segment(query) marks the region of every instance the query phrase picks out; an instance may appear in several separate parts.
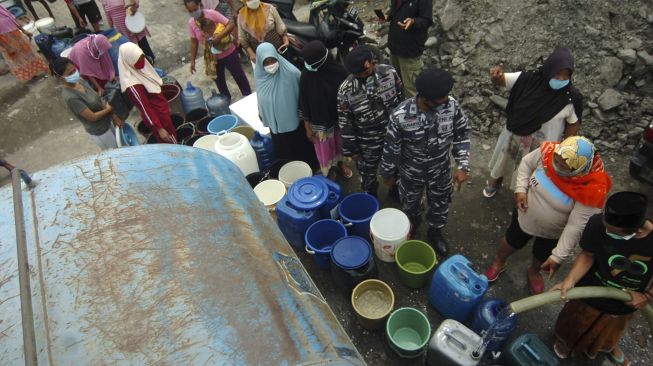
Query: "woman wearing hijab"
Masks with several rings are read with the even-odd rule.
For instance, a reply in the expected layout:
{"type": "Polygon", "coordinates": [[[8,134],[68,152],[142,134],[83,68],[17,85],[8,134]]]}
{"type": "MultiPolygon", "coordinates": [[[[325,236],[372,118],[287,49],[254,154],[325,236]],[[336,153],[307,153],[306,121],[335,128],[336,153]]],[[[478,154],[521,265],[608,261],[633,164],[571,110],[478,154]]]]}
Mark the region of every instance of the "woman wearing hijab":
{"type": "Polygon", "coordinates": [[[123,93],[127,93],[134,106],[139,109],[142,119],[150,129],[159,143],[166,142],[176,144],[177,142],[175,129],[170,116],[169,105],[161,89],[162,81],[151,64],[147,61],[143,52],[136,44],[129,42],[120,45],[118,61],[120,85],[123,93]]]}
{"type": "Polygon", "coordinates": [[[542,293],[544,289],[544,282],[540,271],[548,272],[550,279],[562,261],[569,257],[578,242],[589,217],[601,211],[611,186],[610,177],[605,173],[603,162],[592,143],[584,137],[572,136],[560,142],[544,142],[541,147],[524,156],[518,168],[515,195],[516,206],[512,214],[512,221],[504,236],[500,240],[500,244],[493,261],[485,274],[490,282],[496,281],[501,273],[506,269],[507,259],[518,250],[524,247],[530,239],[534,238],[533,249],[533,257],[527,273],[529,287],[532,294],[542,293]]]}
{"type": "Polygon", "coordinates": [[[647,218],[648,198],[643,194],[625,191],[613,194],[607,201],[603,213],[595,215],[589,219],[579,243],[582,251],[577,257],[570,272],[562,282],[554,286],[553,290],[561,290],[561,299],[567,300],[567,291],[574,287],[595,286],[611,287],[627,291],[631,296],[631,300],[626,302],[600,298],[573,300],[566,302],[558,317],[555,327],[556,340],[554,344],[554,351],[562,359],[583,353],[593,360],[600,352],[606,353],[613,365],[624,366],[630,365],[630,361],[619,346],[620,341],[636,311],[653,302],[653,292],[652,285],[653,273],[649,270],[653,264],[653,222],[647,218]]]}
{"type": "Polygon", "coordinates": [[[88,82],[80,77],[80,73],[72,62],[67,58],[59,57],[52,62],[51,67],[52,74],[63,83],[62,96],[68,108],[77,118],[82,124],[94,143],[103,150],[117,147],[114,125],[118,127],[122,126],[123,122],[118,116],[114,114],[111,105],[103,101],[100,96],[91,86],[88,82]]]}
{"type": "Polygon", "coordinates": [[[101,35],[91,35],[81,40],[74,44],[68,57],[75,65],[79,71],[82,77],[88,81],[101,96],[104,92],[104,87],[106,83],[115,79],[115,71],[112,60],[108,52],[112,45],[105,36],[101,35]]]}
{"type": "Polygon", "coordinates": [[[128,13],[130,14],[137,11],[139,7],[139,0],[102,0],[102,4],[110,27],[117,29],[122,34],[128,38],[130,42],[136,43],[151,60],[155,60],[155,56],[150,46],[147,38],[150,34],[147,27],[139,33],[135,34],[130,32],[126,26],[125,19],[128,13]]]}
{"type": "Polygon", "coordinates": [[[244,0],[246,6],[242,7],[237,17],[239,39],[242,47],[246,50],[252,62],[255,60],[256,55],[254,50],[263,42],[271,43],[277,51],[283,53],[289,44],[286,27],[281,18],[278,12],[274,6],[264,3],[259,0],[244,0]]]}
{"type": "Polygon", "coordinates": [[[503,64],[490,70],[490,76],[494,85],[505,87],[510,93],[506,109],[507,115],[507,123],[500,135],[489,163],[490,177],[482,193],[489,199],[495,195],[502,183],[504,177],[511,178],[510,188],[514,190],[515,178],[514,173],[522,157],[539,146],[544,141],[560,141],[564,138],[578,134],[582,112],[582,96],[572,83],[571,77],[574,70],[574,60],[568,48],[556,48],[539,70],[510,73],[504,73],[503,64]]]}
{"type": "Polygon", "coordinates": [[[330,178],[335,179],[338,173],[347,178],[352,177],[352,171],[343,162],[341,133],[338,125],[337,102],[337,93],[340,85],[349,74],[343,66],[333,60],[324,44],[320,41],[311,41],[302,49],[302,55],[305,61],[305,69],[301,72],[299,92],[299,104],[305,126],[308,139],[313,142],[315,151],[322,173],[330,178]]]}
{"type": "Polygon", "coordinates": [[[306,136],[306,131],[304,125],[300,120],[298,111],[300,71],[288,61],[280,56],[272,44],[265,42],[258,46],[256,53],[256,67],[254,71],[258,104],[259,114],[264,126],[269,127],[271,131],[271,136],[276,159],[299,160],[307,162],[312,168],[318,165],[313,146],[306,136]]]}
{"type": "Polygon", "coordinates": [[[20,81],[30,81],[35,77],[48,72],[48,67],[45,61],[37,52],[30,42],[32,35],[24,30],[17,22],[12,14],[0,5],[0,52],[12,74],[20,81]]]}

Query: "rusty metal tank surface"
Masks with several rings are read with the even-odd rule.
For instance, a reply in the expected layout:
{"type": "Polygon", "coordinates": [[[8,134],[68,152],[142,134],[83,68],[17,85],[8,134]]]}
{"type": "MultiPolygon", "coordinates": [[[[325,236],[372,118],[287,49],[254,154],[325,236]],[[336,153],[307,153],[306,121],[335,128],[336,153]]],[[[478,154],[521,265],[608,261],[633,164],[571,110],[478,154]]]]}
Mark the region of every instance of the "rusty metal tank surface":
{"type": "MultiPolygon", "coordinates": [[[[217,154],[189,147],[161,144],[112,150],[33,174],[38,185],[32,192],[23,190],[34,316],[39,365],[285,365],[312,364],[363,365],[363,360],[266,210],[259,202],[237,167],[217,154]]],[[[23,365],[23,352],[14,222],[11,186],[0,189],[0,365],[23,365]]]]}

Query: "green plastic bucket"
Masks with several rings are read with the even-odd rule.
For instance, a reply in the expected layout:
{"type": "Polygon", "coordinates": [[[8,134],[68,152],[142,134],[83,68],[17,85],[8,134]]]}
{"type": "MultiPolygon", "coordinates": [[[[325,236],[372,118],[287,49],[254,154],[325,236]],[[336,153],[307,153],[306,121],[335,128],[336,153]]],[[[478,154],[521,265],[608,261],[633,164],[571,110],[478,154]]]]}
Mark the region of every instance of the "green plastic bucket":
{"type": "Polygon", "coordinates": [[[411,288],[420,288],[426,285],[430,274],[433,270],[437,262],[436,254],[432,247],[428,244],[422,241],[416,240],[409,240],[400,245],[395,253],[395,257],[399,270],[399,278],[404,285],[411,288]]]}
{"type": "Polygon", "coordinates": [[[420,356],[424,353],[431,334],[430,324],[426,316],[419,310],[409,307],[403,307],[391,313],[386,324],[386,332],[389,343],[392,349],[402,358],[415,358],[420,356]]]}

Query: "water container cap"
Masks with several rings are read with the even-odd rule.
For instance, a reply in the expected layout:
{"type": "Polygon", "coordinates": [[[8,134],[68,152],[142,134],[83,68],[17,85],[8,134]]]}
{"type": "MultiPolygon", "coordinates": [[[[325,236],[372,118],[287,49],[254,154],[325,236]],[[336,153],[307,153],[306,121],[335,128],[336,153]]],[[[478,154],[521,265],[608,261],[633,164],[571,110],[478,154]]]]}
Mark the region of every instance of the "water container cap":
{"type": "Polygon", "coordinates": [[[364,238],[357,236],[348,236],[338,240],[332,245],[331,258],[334,263],[345,270],[350,270],[362,267],[369,262],[372,254],[372,250],[370,245],[364,238]]]}
{"type": "Polygon", "coordinates": [[[288,192],[289,203],[298,210],[313,210],[318,208],[326,202],[329,192],[327,185],[323,182],[317,179],[310,177],[302,178],[292,184],[288,192]]]}
{"type": "Polygon", "coordinates": [[[188,80],[187,85],[186,89],[188,90],[192,90],[191,91],[195,90],[195,87],[193,86],[191,81],[189,81],[188,80]]]}

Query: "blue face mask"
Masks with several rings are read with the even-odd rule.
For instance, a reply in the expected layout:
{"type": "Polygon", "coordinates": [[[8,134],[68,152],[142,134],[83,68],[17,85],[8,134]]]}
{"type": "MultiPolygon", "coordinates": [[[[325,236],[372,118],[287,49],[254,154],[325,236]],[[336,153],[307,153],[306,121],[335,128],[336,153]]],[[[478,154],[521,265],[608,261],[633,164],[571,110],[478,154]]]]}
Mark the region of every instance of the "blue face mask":
{"type": "Polygon", "coordinates": [[[80,74],[78,70],[77,69],[74,73],[68,76],[63,77],[65,81],[71,84],[76,84],[80,79],[80,74]]]}
{"type": "Polygon", "coordinates": [[[561,89],[568,85],[570,82],[570,80],[569,79],[565,80],[560,80],[552,78],[551,80],[550,78],[549,84],[552,89],[557,90],[561,89]]]}
{"type": "Polygon", "coordinates": [[[606,229],[606,234],[612,238],[618,240],[629,240],[635,237],[637,234],[636,232],[634,233],[623,236],[614,233],[608,232],[606,229]]]}

